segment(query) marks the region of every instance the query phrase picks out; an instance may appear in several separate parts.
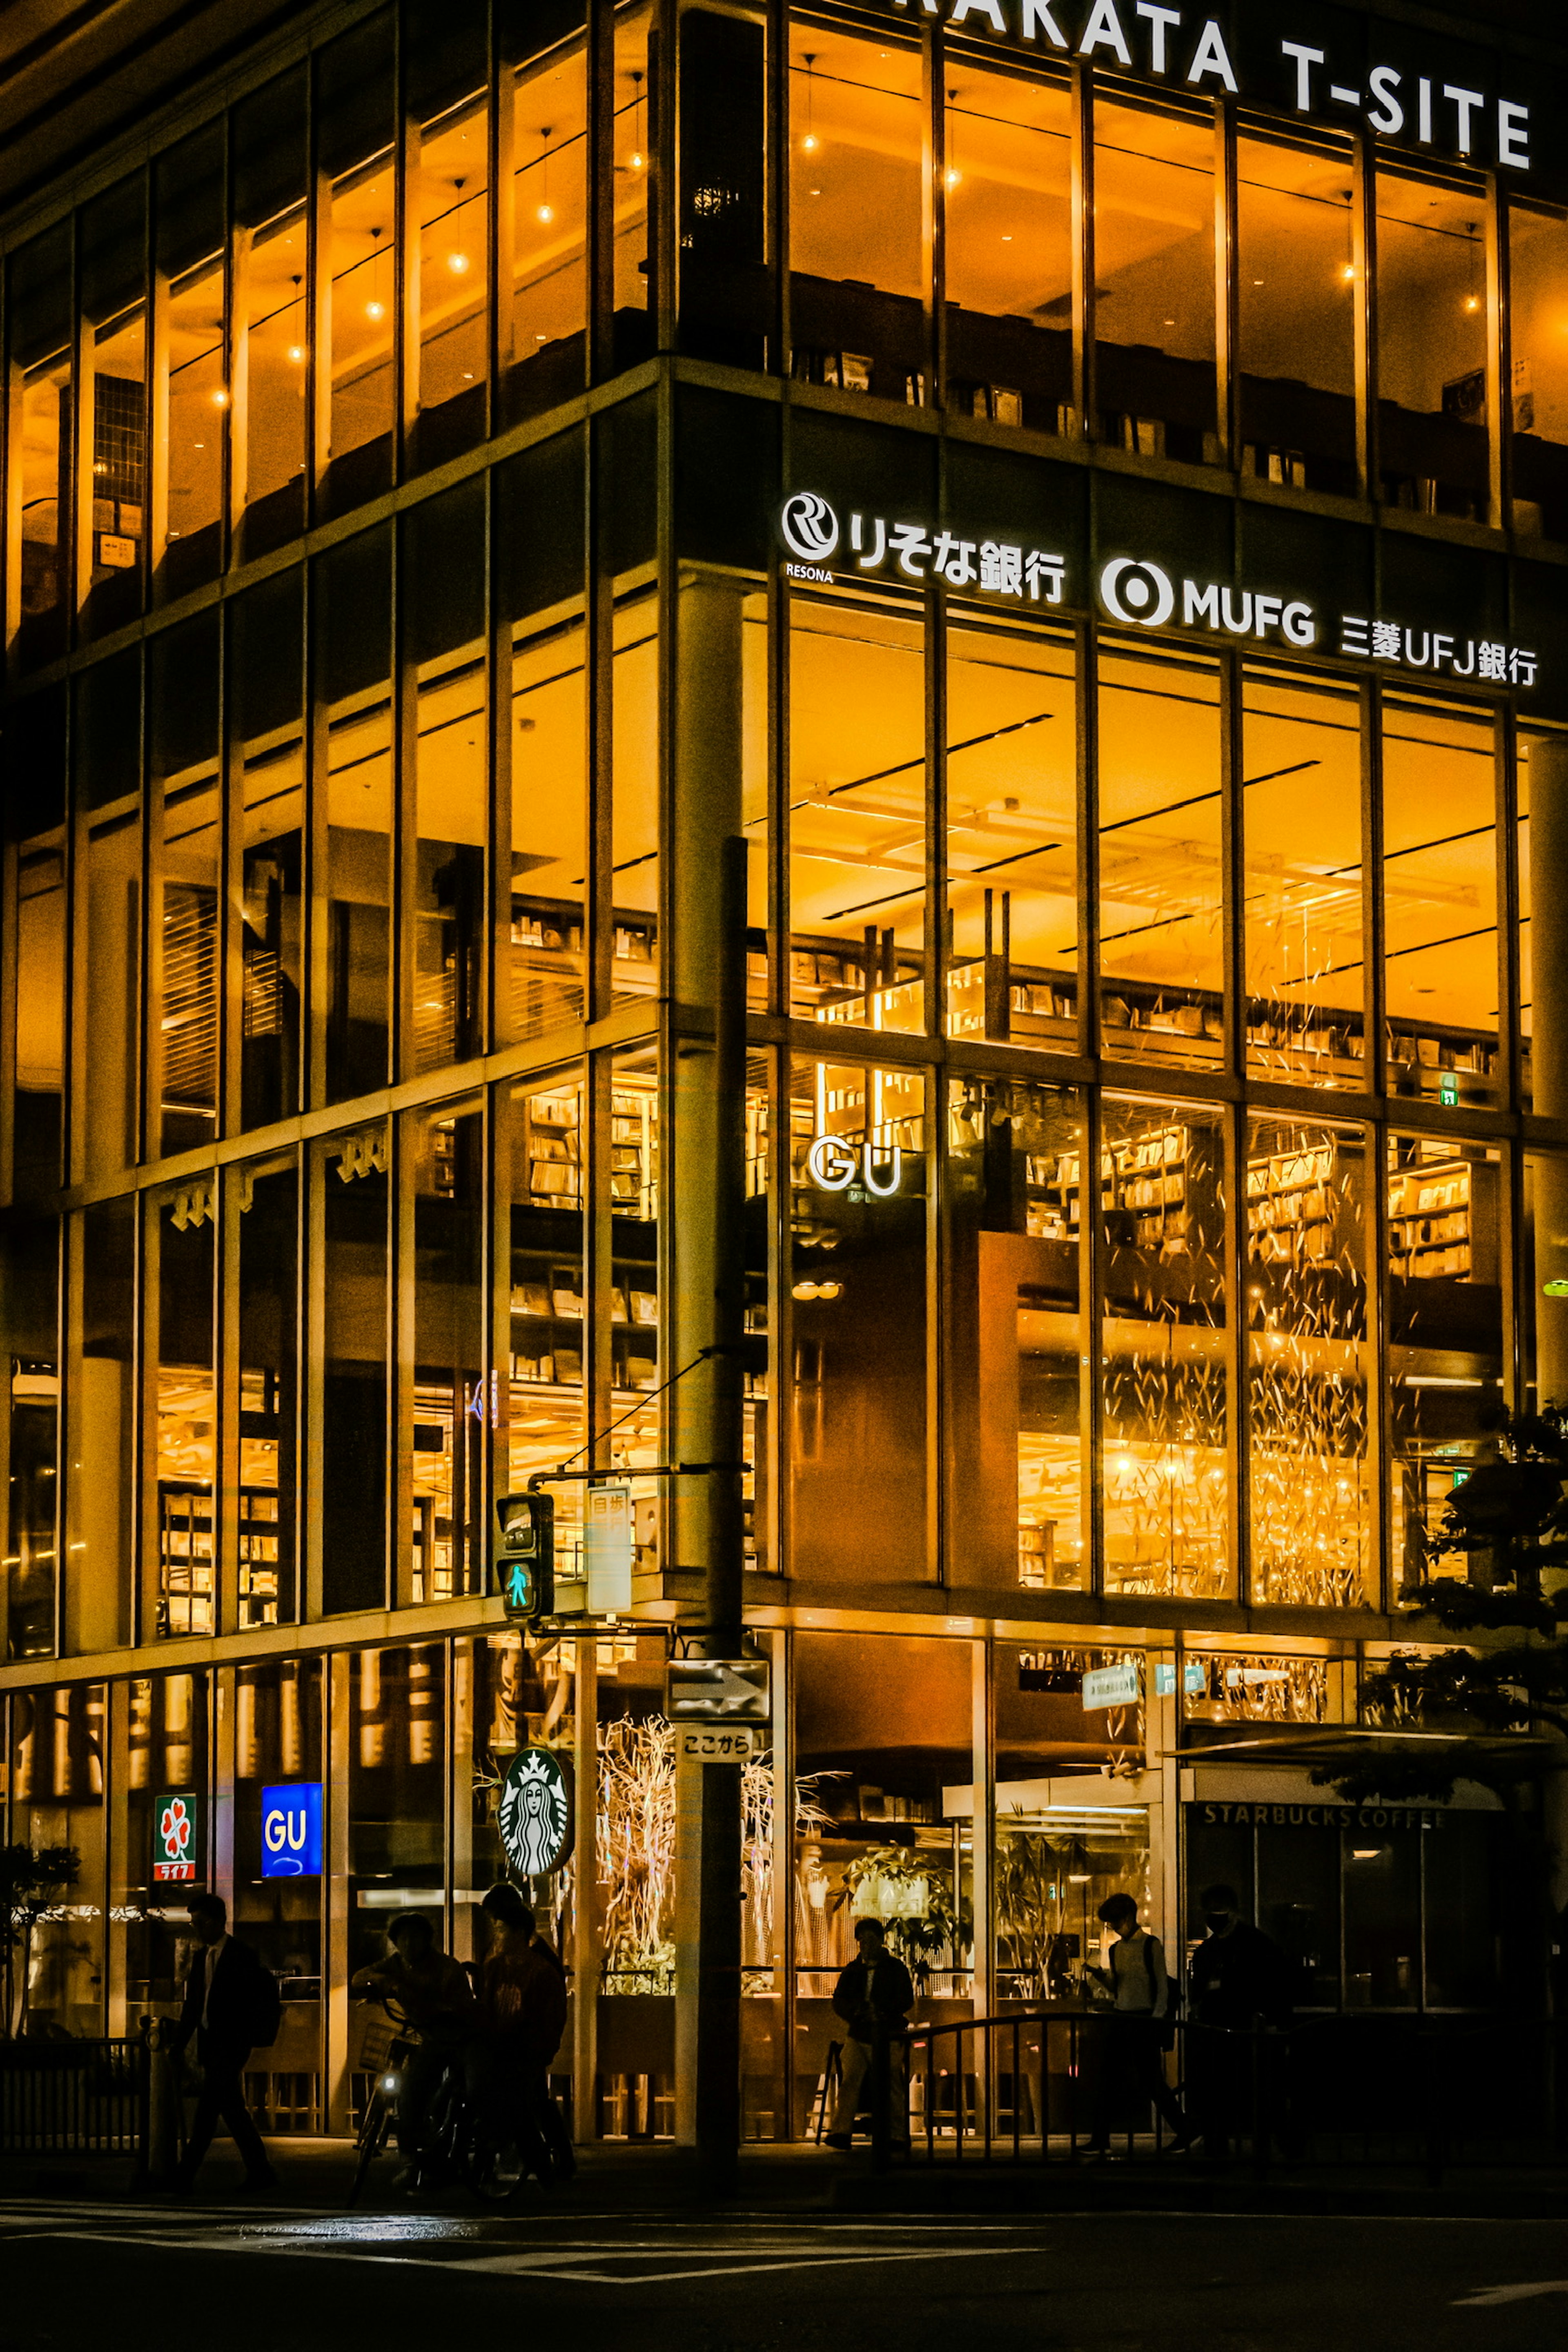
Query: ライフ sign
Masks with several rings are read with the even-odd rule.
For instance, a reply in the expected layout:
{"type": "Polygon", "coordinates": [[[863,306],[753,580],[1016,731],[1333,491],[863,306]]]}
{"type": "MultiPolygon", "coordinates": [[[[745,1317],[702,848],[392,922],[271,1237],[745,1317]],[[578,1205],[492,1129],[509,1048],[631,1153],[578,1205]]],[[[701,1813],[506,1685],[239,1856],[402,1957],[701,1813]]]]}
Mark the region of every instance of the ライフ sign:
{"type": "Polygon", "coordinates": [[[731,1661],[688,1659],[670,1663],[667,1679],[667,1714],[673,1724],[767,1725],[771,1714],[768,1663],[760,1659],[731,1661]]]}

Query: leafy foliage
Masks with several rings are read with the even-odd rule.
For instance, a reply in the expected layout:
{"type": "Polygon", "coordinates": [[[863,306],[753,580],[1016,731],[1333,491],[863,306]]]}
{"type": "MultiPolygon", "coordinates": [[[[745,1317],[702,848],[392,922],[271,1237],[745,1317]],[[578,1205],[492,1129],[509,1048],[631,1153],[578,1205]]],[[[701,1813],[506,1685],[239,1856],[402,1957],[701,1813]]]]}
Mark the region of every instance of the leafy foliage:
{"type": "Polygon", "coordinates": [[[1568,1413],[1553,1407],[1535,1415],[1512,1415],[1501,1425],[1499,1458],[1478,1468],[1454,1490],[1431,1556],[1464,1560],[1465,1574],[1428,1576],[1412,1597],[1447,1633],[1482,1638],[1428,1656],[1397,1656],[1363,1685],[1363,1702],[1381,1728],[1447,1734],[1354,1764],[1321,1764],[1311,1776],[1319,1785],[1331,1784],[1348,1801],[1447,1798],[1461,1777],[1504,1790],[1538,1769],[1538,1752],[1524,1748],[1516,1760],[1493,1743],[1507,1735],[1547,1726],[1568,1735],[1568,1413]]]}

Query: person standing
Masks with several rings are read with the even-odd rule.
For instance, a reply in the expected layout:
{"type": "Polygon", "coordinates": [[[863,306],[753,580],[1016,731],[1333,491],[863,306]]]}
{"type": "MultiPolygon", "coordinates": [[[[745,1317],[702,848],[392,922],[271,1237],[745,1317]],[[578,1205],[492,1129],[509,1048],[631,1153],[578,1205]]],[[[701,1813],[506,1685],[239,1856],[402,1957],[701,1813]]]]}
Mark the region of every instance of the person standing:
{"type": "Polygon", "coordinates": [[[1294,2003],[1291,1963],[1275,1940],[1242,1916],[1237,1890],[1218,1882],[1203,1890],[1199,1897],[1207,1932],[1193,1958],[1189,2067],[1196,2119],[1207,2161],[1226,2162],[1241,2119],[1259,2103],[1283,2121],[1287,2089],[1283,2037],[1290,2025],[1294,2003]],[[1279,2035],[1279,2042],[1264,2043],[1263,2035],[1279,2035]]]}
{"type": "Polygon", "coordinates": [[[189,2194],[220,2120],[227,2129],[245,2167],[244,2189],[253,2192],[276,2186],[276,2177],[244,2098],[243,2074],[253,2047],[270,2044],[276,2036],[280,2008],[276,1982],[254,1951],[227,1933],[226,1902],[214,1893],[193,1895],[187,1906],[199,1947],[190,1970],[174,2047],[183,2053],[194,2036],[203,2079],[188,2140],[174,2179],[177,2193],[189,2194]]]}
{"type": "Polygon", "coordinates": [[[577,2167],[570,2136],[550,2086],[550,2067],[563,2037],[567,2015],[567,1994],[563,1963],[538,1932],[535,1916],[514,1885],[504,1882],[489,1889],[481,1906],[495,1940],[481,1974],[480,2005],[491,2069],[490,2100],[510,2123],[524,2163],[543,2184],[571,2178],[577,2167]]]}
{"type": "Polygon", "coordinates": [[[910,2143],[907,2084],[906,2018],[915,1998],[909,1969],[886,1948],[884,1927],[879,1919],[865,1918],[854,1927],[858,1956],[842,1970],[831,2001],[834,2011],[847,2027],[839,2092],[826,2145],[839,2150],[848,2150],[867,2075],[871,2071],[879,2036],[886,2037],[888,2054],[889,2137],[893,2146],[907,2152],[910,2143]]]}
{"type": "Polygon", "coordinates": [[[380,1992],[394,1998],[416,2039],[403,2067],[397,2099],[397,2137],[405,2163],[393,2183],[395,2189],[416,2186],[426,2117],[437,2087],[448,2065],[462,2066],[468,2046],[478,2027],[478,2011],[468,1979],[460,1963],[439,1948],[432,1923],[424,1913],[406,1911],[393,1918],[386,1934],[392,1949],[384,1960],[359,1969],[351,1979],[351,1992],[380,1992]]]}
{"type": "Polygon", "coordinates": [[[1098,1919],[1116,1932],[1107,1969],[1093,1972],[1111,1996],[1112,2007],[1105,2023],[1092,2115],[1089,2153],[1101,2158],[1109,2154],[1111,2124],[1130,2094],[1154,2106],[1171,2132],[1174,2147],[1183,2150],[1192,2144],[1193,2133],[1164,2074],[1163,2053],[1170,2044],[1171,1989],[1162,1943],[1140,1926],[1137,1905],[1131,1894],[1115,1894],[1099,1907],[1098,1919]]]}

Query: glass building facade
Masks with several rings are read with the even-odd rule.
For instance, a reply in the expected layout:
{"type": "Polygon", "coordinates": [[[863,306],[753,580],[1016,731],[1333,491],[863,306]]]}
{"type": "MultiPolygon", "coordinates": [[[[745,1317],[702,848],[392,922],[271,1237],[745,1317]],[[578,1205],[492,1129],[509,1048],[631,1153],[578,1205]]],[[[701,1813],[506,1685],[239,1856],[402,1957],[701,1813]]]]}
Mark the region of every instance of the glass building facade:
{"type": "MultiPolygon", "coordinates": [[[[804,2130],[856,1915],[931,1924],[922,2017],[1071,1998],[1104,1895],[1131,1886],[1179,1948],[1204,1879],[1226,1875],[1305,1962],[1319,2006],[1440,2011],[1539,1999],[1539,1958],[1503,1933],[1504,1822],[1478,1805],[1344,1809],[1307,1784],[1300,1732],[1363,1725],[1362,1678],[1424,1637],[1406,1610],[1453,1486],[1493,1453],[1501,1410],[1568,1398],[1568,947],[1555,936],[1568,773],[1568,173],[1551,149],[1561,50],[1438,44],[1348,9],[1327,62],[1289,24],[1076,5],[403,5],[296,26],[0,225],[5,372],[0,1066],[8,1503],[0,1611],[6,1835],[79,1848],[79,1887],[38,1938],[26,2001],[33,2030],[117,2032],[175,1999],[184,1913],[153,1864],[153,1815],[185,1796],[196,1867],[284,1981],[285,2027],[255,2088],[274,2130],[347,2129],[363,2089],[346,1980],[408,1904],[470,1955],[478,1897],[502,1868],[494,1790],[520,1744],[571,1750],[581,1792],[574,1861],[537,1886],[573,1970],[567,2072],[582,2135],[674,2133],[674,1762],[662,1692],[671,1635],[700,1609],[679,1385],[701,1339],[685,1238],[712,1222],[689,1140],[721,845],[746,840],[745,1612],[773,1665],[773,1751],[744,1779],[746,2131],[804,2130]],[[505,1624],[492,1558],[495,1499],[584,1456],[629,1486],[636,1545],[630,1610],[556,1636],[505,1624]],[[323,1789],[320,1877],[264,1875],[263,1790],[323,1789]],[[1137,1701],[1086,1707],[1084,1674],[1129,1660],[1137,1701]]],[[[558,1544],[582,1548],[582,1486],[563,1486],[558,1544]]]]}

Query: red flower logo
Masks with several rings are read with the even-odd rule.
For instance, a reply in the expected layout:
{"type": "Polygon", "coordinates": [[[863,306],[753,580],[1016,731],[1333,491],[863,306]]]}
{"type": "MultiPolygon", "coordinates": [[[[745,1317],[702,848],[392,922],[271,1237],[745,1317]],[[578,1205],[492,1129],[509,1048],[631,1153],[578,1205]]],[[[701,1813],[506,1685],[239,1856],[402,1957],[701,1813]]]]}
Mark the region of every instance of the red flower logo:
{"type": "Polygon", "coordinates": [[[192,1823],[188,1809],[183,1797],[174,1797],[165,1807],[160,1819],[160,1836],[164,1854],[171,1859],[184,1860],[192,1834],[192,1823]]]}

